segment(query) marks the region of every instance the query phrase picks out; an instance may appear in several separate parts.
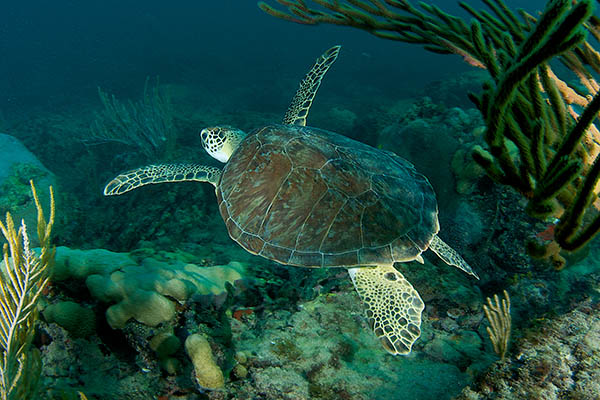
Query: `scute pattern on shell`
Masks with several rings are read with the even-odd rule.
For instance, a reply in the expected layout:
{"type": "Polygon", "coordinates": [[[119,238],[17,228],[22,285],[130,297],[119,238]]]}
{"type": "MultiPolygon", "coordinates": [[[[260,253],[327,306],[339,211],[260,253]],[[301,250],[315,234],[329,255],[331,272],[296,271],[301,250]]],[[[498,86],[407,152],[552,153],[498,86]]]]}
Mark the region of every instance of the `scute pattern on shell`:
{"type": "Polygon", "coordinates": [[[285,264],[309,267],[332,267],[388,264],[413,260],[426,248],[439,229],[435,194],[427,179],[416,171],[410,163],[392,153],[380,150],[331,132],[309,127],[272,125],[253,131],[240,145],[224,168],[217,194],[221,214],[232,238],[248,251],[285,264]]]}

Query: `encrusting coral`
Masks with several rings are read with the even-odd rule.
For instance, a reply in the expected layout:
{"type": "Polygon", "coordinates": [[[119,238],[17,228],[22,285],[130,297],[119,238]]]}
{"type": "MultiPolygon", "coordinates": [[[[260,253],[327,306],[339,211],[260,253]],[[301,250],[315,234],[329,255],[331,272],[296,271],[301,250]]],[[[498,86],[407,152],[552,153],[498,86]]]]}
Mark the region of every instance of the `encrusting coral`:
{"type": "Polygon", "coordinates": [[[171,264],[147,258],[139,266],[127,253],[116,253],[101,249],[87,250],[73,250],[66,247],[58,247],[57,252],[56,273],[53,280],[59,281],[71,278],[84,279],[93,297],[110,304],[106,312],[107,321],[112,328],[122,329],[130,318],[148,326],[156,326],[172,319],[176,314],[174,298],[179,301],[194,300],[202,300],[206,296],[216,301],[222,301],[227,292],[224,286],[228,283],[233,285],[244,277],[245,266],[240,263],[232,262],[223,266],[202,267],[181,262],[171,264]]]}
{"type": "Polygon", "coordinates": [[[543,219],[558,218],[553,243],[530,244],[530,252],[547,256],[556,255],[555,242],[564,250],[575,250],[583,246],[600,231],[599,205],[597,199],[600,170],[600,134],[594,124],[600,105],[600,96],[594,74],[600,72],[600,55],[586,39],[587,34],[600,38],[600,19],[593,15],[593,1],[550,0],[539,19],[521,10],[513,13],[502,0],[484,0],[491,11],[478,11],[466,3],[459,3],[474,19],[469,23],[445,12],[436,6],[421,2],[418,9],[406,0],[312,0],[276,0],[288,10],[277,9],[264,2],[259,2],[259,7],[270,15],[302,24],[328,23],[362,29],[381,38],[419,44],[433,52],[459,55],[470,64],[487,70],[490,78],[483,86],[483,94],[470,96],[481,112],[487,124],[486,140],[488,148],[476,147],[472,156],[494,180],[517,190],[529,200],[526,210],[530,215],[543,219]],[[581,85],[569,84],[556,73],[549,63],[557,59],[580,80],[581,85]],[[509,151],[509,142],[519,150],[516,154],[509,151]]]}

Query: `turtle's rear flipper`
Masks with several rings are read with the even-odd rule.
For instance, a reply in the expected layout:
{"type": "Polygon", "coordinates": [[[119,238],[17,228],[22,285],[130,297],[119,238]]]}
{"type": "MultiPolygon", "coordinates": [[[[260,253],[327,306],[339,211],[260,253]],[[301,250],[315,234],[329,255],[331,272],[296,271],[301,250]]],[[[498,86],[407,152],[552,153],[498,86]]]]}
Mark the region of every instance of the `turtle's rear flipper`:
{"type": "Polygon", "coordinates": [[[420,335],[421,315],[424,308],[424,304],[416,290],[412,286],[393,266],[381,266],[377,267],[365,267],[349,268],[348,270],[354,284],[366,308],[366,313],[370,326],[384,347],[389,353],[406,355],[410,353],[412,345],[420,335]]]}
{"type": "Polygon", "coordinates": [[[479,280],[480,278],[460,255],[453,249],[443,241],[437,236],[434,236],[429,246],[429,249],[435,252],[446,264],[454,266],[473,276],[479,280]]]}
{"type": "Polygon", "coordinates": [[[204,182],[209,182],[215,186],[217,185],[221,174],[221,170],[217,168],[198,164],[160,164],[156,165],[150,165],[122,173],[113,179],[104,187],[104,196],[119,195],[145,185],[169,182],[195,181],[204,182]]]}

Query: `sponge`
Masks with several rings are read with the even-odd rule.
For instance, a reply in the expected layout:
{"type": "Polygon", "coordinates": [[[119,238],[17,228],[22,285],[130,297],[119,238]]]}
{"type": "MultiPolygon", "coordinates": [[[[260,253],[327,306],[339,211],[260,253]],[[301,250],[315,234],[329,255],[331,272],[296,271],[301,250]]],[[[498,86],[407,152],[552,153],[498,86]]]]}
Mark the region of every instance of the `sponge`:
{"type": "Polygon", "coordinates": [[[74,302],[68,301],[63,301],[48,306],[43,312],[44,318],[49,322],[55,322],[69,332],[74,338],[82,338],[87,337],[95,333],[95,315],[93,311],[74,302]]]}
{"type": "Polygon", "coordinates": [[[224,377],[221,370],[214,360],[210,346],[205,337],[199,334],[192,334],[185,340],[185,348],[186,352],[191,359],[194,366],[197,383],[204,389],[211,390],[218,389],[224,386],[224,377]]]}

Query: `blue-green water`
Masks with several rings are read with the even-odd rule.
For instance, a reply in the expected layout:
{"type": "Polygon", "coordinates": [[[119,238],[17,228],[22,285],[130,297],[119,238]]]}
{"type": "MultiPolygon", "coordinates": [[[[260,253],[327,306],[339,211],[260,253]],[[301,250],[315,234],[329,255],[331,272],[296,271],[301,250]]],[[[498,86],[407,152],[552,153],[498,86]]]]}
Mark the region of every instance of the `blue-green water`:
{"type": "MultiPolygon", "coordinates": [[[[256,85],[263,88],[264,108],[282,107],[277,88],[268,84],[275,78],[295,79],[305,72],[306,64],[325,48],[337,43],[344,45],[344,62],[336,66],[337,72],[327,82],[341,95],[356,97],[342,90],[350,82],[379,89],[377,95],[393,96],[404,90],[419,88],[423,84],[466,69],[457,57],[442,57],[429,54],[418,47],[380,40],[362,32],[329,26],[309,27],[296,25],[277,20],[261,12],[253,1],[224,0],[220,1],[203,1],[185,0],[169,3],[158,1],[111,1],[102,2],[46,1],[9,2],[4,5],[0,20],[2,28],[0,39],[1,59],[0,106],[5,111],[41,105],[50,106],[66,103],[80,97],[95,96],[96,87],[100,86],[118,94],[130,96],[138,93],[140,82],[147,76],[160,76],[164,82],[209,85],[213,91],[224,92],[241,85],[256,85]]],[[[461,12],[453,0],[436,2],[451,12],[461,12]]],[[[514,3],[518,6],[535,10],[534,2],[514,3]]],[[[284,100],[288,99],[287,93],[280,93],[284,100]]]]}

